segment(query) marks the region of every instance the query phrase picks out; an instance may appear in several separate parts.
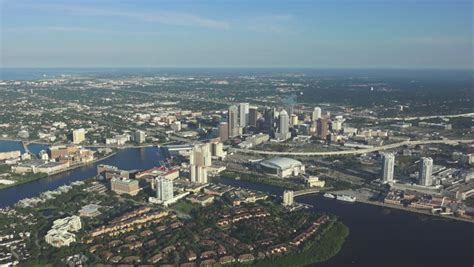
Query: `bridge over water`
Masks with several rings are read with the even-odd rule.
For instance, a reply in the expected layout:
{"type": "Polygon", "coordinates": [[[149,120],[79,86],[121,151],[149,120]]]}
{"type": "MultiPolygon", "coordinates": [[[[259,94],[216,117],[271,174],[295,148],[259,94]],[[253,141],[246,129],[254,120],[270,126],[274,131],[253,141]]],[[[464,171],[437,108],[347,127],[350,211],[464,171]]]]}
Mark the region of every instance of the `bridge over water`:
{"type": "Polygon", "coordinates": [[[293,196],[295,197],[305,195],[319,193],[321,190],[321,188],[308,188],[310,189],[306,189],[295,191],[293,192],[293,196]]]}

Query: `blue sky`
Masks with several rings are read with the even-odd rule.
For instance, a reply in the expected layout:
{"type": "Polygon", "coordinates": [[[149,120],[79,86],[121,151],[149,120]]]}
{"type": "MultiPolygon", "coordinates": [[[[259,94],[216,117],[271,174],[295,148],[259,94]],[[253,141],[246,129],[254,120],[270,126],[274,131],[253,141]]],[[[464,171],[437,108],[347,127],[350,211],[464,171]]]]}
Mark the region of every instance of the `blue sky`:
{"type": "Polygon", "coordinates": [[[246,0],[239,1],[229,0],[202,1],[194,0],[154,1],[120,0],[53,1],[49,0],[0,0],[1,17],[0,32],[0,66],[5,67],[311,67],[334,68],[473,68],[473,1],[453,0],[290,0],[286,1],[246,0]]]}

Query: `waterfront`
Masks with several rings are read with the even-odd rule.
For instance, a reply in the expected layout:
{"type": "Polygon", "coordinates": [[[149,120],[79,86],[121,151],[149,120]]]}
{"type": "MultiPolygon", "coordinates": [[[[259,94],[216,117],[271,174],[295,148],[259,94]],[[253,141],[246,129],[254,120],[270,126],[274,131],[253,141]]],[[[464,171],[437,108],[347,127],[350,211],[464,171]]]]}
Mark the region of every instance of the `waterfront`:
{"type": "MultiPolygon", "coordinates": [[[[350,230],[350,234],[340,253],[335,257],[327,262],[315,265],[319,267],[356,266],[472,266],[473,262],[472,250],[474,252],[474,225],[470,223],[423,215],[361,203],[348,203],[326,198],[319,194],[302,196],[294,199],[298,202],[312,205],[314,211],[331,213],[337,215],[350,230]]],[[[219,179],[221,183],[267,192],[271,194],[282,195],[283,189],[266,185],[259,185],[244,181],[239,181],[228,179],[219,179]]]]}
{"type": "MultiPolygon", "coordinates": [[[[315,211],[336,214],[350,229],[350,234],[341,252],[334,258],[329,261],[315,266],[462,266],[473,266],[472,252],[474,249],[473,224],[422,215],[360,203],[348,203],[325,198],[319,195],[308,195],[295,198],[299,202],[312,205],[315,211]]],[[[44,191],[54,189],[61,185],[95,176],[97,163],[40,180],[0,191],[0,207],[11,205],[23,198],[35,196],[44,191]]],[[[152,147],[146,148],[120,150],[117,154],[100,162],[117,166],[123,169],[141,169],[157,166],[163,158],[159,149],[152,147]]],[[[224,183],[267,192],[271,194],[282,195],[283,189],[266,185],[253,184],[248,182],[225,179],[217,180],[224,183]]]]}
{"type": "MultiPolygon", "coordinates": [[[[122,169],[129,170],[150,168],[159,165],[159,163],[163,158],[161,150],[155,147],[148,147],[146,148],[137,148],[120,150],[114,155],[103,160],[68,171],[42,179],[1,190],[0,191],[0,208],[11,205],[22,199],[36,196],[45,191],[55,189],[60,186],[74,181],[87,179],[96,175],[96,166],[99,164],[108,164],[116,166],[122,169]]],[[[0,148],[8,145],[8,147],[15,147],[12,142],[0,141],[0,148]]],[[[35,152],[31,146],[28,148],[34,152],[35,152]]]]}

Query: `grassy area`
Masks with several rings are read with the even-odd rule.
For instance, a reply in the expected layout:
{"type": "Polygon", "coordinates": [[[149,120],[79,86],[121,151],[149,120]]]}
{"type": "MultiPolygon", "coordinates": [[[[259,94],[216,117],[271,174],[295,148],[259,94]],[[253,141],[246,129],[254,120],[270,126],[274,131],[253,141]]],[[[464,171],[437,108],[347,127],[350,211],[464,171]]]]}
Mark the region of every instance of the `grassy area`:
{"type": "Polygon", "coordinates": [[[10,180],[15,181],[15,183],[6,185],[7,184],[0,184],[0,189],[3,189],[20,185],[26,183],[45,178],[49,175],[43,173],[31,174],[33,173],[22,176],[23,175],[14,175],[10,177],[6,178],[6,179],[10,180]]]}
{"type": "Polygon", "coordinates": [[[8,165],[4,164],[0,164],[0,174],[2,173],[6,173],[10,172],[11,167],[8,165]]]}
{"type": "Polygon", "coordinates": [[[182,200],[171,206],[172,210],[173,209],[186,214],[190,214],[192,210],[200,206],[196,205],[198,204],[194,204],[187,201],[182,200]]]}
{"type": "Polygon", "coordinates": [[[332,223],[319,234],[313,241],[309,242],[303,247],[302,251],[290,253],[283,256],[267,259],[253,264],[253,266],[262,266],[260,267],[269,266],[277,267],[292,266],[309,266],[315,263],[326,261],[338,254],[342,247],[349,233],[349,229],[342,223],[337,221],[332,223]]]}

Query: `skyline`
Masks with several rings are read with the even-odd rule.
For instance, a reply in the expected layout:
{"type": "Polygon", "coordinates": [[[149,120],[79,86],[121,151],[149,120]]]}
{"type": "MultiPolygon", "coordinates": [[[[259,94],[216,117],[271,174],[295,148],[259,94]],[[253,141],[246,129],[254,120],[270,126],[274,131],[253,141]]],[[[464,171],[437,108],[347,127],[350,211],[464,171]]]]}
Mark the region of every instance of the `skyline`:
{"type": "Polygon", "coordinates": [[[62,67],[77,68],[119,67],[124,68],[360,68],[398,68],[473,69],[472,3],[468,1],[359,1],[355,3],[343,0],[333,2],[325,1],[261,1],[255,4],[248,1],[201,1],[197,2],[185,1],[141,1],[137,8],[132,1],[122,1],[119,5],[112,1],[77,1],[73,4],[66,4],[61,1],[45,1],[38,3],[31,1],[5,1],[0,1],[2,15],[0,41],[1,45],[0,68],[58,68],[62,67]]]}

